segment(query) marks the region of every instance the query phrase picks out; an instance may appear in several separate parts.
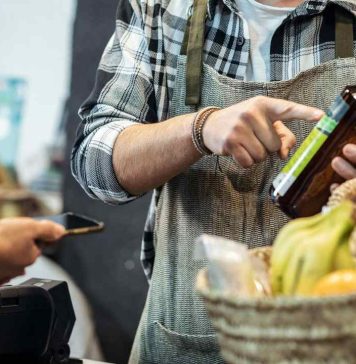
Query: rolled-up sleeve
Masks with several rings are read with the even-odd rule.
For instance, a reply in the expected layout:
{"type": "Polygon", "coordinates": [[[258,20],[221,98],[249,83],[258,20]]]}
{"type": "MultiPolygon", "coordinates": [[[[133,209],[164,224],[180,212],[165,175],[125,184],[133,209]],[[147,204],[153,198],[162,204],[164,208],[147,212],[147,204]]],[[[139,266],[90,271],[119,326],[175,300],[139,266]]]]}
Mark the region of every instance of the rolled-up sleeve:
{"type": "Polygon", "coordinates": [[[112,158],[114,145],[119,134],[132,125],[157,121],[157,117],[151,66],[139,3],[134,0],[121,0],[119,3],[116,24],[116,30],[105,50],[97,71],[95,86],[89,97],[80,108],[79,113],[82,121],[78,129],[71,159],[71,167],[73,175],[88,195],[110,204],[118,204],[128,202],[138,197],[130,195],[120,184],[115,175],[112,158]]]}

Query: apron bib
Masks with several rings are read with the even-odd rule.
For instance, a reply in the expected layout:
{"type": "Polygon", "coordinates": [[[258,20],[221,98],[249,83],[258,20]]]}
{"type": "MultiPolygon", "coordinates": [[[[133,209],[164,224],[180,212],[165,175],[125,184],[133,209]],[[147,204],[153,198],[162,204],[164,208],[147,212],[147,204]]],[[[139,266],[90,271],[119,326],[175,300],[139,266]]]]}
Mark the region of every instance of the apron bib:
{"type": "MultiPolygon", "coordinates": [[[[157,207],[154,237],[156,256],[150,288],[131,356],[130,363],[159,364],[223,364],[214,332],[201,299],[195,291],[195,282],[198,271],[206,266],[206,262],[198,262],[193,259],[194,241],[200,234],[207,233],[226,237],[244,244],[251,248],[272,244],[277,232],[289,220],[269,199],[269,189],[272,181],[284,164],[276,155],[271,155],[264,162],[247,169],[240,168],[231,157],[219,157],[219,169],[216,156],[205,156],[187,170],[171,180],[162,187],[157,207]]],[[[354,57],[339,58],[309,70],[288,81],[260,83],[238,81],[219,74],[209,66],[203,64],[201,76],[195,72],[195,81],[188,77],[192,67],[190,61],[200,62],[198,53],[202,54],[202,45],[189,54],[189,43],[192,38],[202,43],[201,34],[189,35],[187,56],[183,54],[178,59],[175,90],[171,101],[170,117],[193,112],[200,108],[213,105],[224,108],[258,95],[280,98],[320,108],[326,110],[347,84],[356,84],[356,62],[354,57]],[[201,88],[192,87],[199,84],[201,88]]],[[[295,121],[286,124],[296,136],[299,146],[315,124],[301,121],[295,121]]],[[[201,24],[205,18],[206,0],[196,0],[201,6],[199,11],[194,10],[189,33],[196,31],[194,15],[199,14],[201,24]]]]}

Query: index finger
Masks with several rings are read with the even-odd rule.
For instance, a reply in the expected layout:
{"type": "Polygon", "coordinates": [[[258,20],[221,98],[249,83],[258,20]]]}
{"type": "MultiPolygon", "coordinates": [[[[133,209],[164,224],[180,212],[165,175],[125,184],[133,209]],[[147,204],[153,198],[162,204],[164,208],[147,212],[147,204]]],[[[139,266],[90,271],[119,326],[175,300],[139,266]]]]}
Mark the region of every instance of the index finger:
{"type": "Polygon", "coordinates": [[[269,98],[267,103],[265,101],[265,110],[268,116],[270,121],[273,123],[278,120],[284,121],[286,122],[294,120],[302,120],[314,122],[320,120],[325,113],[321,110],[317,108],[307,106],[290,101],[281,99],[269,98]]]}

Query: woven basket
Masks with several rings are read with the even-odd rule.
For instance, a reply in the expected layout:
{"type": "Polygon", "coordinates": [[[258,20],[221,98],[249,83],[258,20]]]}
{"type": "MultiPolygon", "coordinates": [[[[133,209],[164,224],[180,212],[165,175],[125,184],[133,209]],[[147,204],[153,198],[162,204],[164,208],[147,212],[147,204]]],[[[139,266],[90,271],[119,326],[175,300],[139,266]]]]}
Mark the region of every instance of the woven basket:
{"type": "Polygon", "coordinates": [[[222,355],[227,364],[264,363],[262,364],[293,363],[318,364],[322,363],[343,364],[349,364],[356,363],[356,295],[321,298],[281,297],[274,298],[246,299],[223,296],[209,289],[205,269],[198,274],[197,288],[205,301],[209,315],[217,333],[222,355]]]}
{"type": "Polygon", "coordinates": [[[327,206],[332,207],[336,206],[345,200],[350,200],[355,201],[356,199],[356,178],[354,178],[343,183],[333,191],[328,201],[327,206]]]}

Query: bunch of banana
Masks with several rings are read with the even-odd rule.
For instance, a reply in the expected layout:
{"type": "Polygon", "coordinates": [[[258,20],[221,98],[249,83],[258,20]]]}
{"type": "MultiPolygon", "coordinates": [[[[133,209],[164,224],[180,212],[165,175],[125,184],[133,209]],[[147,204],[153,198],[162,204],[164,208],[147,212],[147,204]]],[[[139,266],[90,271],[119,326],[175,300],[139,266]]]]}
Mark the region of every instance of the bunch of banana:
{"type": "Polygon", "coordinates": [[[350,201],[345,201],[323,214],[319,214],[311,217],[296,219],[287,224],[280,232],[274,244],[271,260],[271,284],[274,295],[310,295],[316,283],[325,275],[335,270],[356,268],[349,246],[349,238],[356,224],[354,204],[350,201]]]}
{"type": "MultiPolygon", "coordinates": [[[[338,186],[332,193],[328,200],[327,207],[332,208],[340,204],[342,201],[349,200],[356,202],[356,178],[347,181],[338,186]]],[[[356,227],[350,237],[349,244],[350,244],[351,252],[354,258],[355,263],[356,261],[356,227]]]]}

